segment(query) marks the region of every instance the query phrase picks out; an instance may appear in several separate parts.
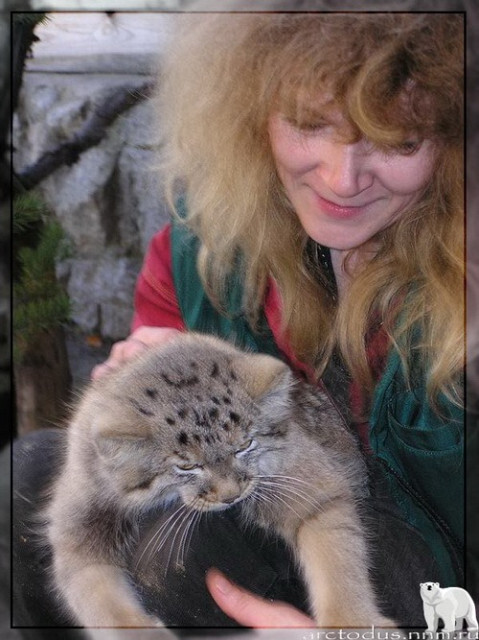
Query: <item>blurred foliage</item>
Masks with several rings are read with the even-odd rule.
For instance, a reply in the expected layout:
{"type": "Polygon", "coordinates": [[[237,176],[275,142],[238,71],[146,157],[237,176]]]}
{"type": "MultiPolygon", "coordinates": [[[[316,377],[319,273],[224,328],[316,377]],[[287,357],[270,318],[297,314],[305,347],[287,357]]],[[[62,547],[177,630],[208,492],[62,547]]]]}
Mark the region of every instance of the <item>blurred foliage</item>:
{"type": "Polygon", "coordinates": [[[34,27],[38,24],[45,24],[49,21],[48,14],[44,12],[33,12],[16,12],[12,13],[12,22],[13,26],[34,27]]]}
{"type": "Polygon", "coordinates": [[[69,320],[71,308],[70,301],[63,287],[57,280],[55,266],[58,259],[68,257],[69,249],[63,231],[58,223],[50,219],[48,208],[42,199],[35,192],[27,192],[16,197],[13,204],[14,264],[13,305],[13,354],[16,362],[20,363],[30,345],[34,344],[41,332],[55,327],[69,320]]]}
{"type": "Polygon", "coordinates": [[[14,205],[13,228],[13,232],[17,239],[19,235],[35,227],[43,221],[48,215],[48,209],[45,203],[37,194],[30,192],[25,192],[15,198],[14,205]]]}

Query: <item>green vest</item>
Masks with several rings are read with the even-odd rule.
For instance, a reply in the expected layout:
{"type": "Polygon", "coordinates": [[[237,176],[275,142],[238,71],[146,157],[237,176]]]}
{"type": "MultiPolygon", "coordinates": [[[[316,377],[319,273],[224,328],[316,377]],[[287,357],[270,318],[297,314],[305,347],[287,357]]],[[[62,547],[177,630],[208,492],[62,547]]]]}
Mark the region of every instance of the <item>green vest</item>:
{"type": "MultiPolygon", "coordinates": [[[[424,385],[407,390],[399,356],[396,351],[391,350],[384,373],[375,391],[370,419],[370,445],[378,461],[384,468],[391,495],[402,513],[405,520],[419,531],[436,558],[442,575],[441,586],[458,586],[463,582],[464,488],[464,462],[463,458],[464,418],[463,411],[445,399],[441,401],[442,418],[432,411],[427,401],[424,385]]],[[[181,225],[172,225],[171,237],[173,279],[180,309],[187,329],[216,335],[225,339],[234,339],[236,345],[282,358],[263,313],[257,327],[253,332],[243,312],[243,288],[237,273],[231,276],[227,288],[227,314],[221,314],[213,307],[205,292],[196,268],[196,259],[199,246],[198,240],[181,225]]]]}

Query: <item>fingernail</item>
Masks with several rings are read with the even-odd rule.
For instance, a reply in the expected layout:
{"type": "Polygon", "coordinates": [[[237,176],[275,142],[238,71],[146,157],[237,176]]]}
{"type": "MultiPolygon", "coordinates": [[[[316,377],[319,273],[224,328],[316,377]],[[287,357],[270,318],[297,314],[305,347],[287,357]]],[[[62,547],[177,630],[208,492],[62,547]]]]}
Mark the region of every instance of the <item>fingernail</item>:
{"type": "Polygon", "coordinates": [[[231,593],[233,586],[231,582],[221,574],[215,574],[214,581],[216,587],[218,591],[222,593],[223,595],[227,595],[231,593]]]}

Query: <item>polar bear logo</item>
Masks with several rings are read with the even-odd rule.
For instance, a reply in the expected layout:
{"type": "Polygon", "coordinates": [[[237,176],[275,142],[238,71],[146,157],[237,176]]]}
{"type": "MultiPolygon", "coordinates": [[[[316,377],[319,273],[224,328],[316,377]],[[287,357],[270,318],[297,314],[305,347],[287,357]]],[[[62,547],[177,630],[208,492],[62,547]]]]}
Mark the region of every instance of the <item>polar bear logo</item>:
{"type": "Polygon", "coordinates": [[[441,588],[439,583],[430,582],[420,583],[420,592],[423,603],[424,614],[427,625],[427,631],[433,633],[437,631],[439,617],[443,620],[444,626],[443,632],[454,633],[455,630],[462,630],[465,619],[467,623],[468,631],[478,631],[478,625],[474,603],[468,592],[462,588],[456,587],[441,588]]]}

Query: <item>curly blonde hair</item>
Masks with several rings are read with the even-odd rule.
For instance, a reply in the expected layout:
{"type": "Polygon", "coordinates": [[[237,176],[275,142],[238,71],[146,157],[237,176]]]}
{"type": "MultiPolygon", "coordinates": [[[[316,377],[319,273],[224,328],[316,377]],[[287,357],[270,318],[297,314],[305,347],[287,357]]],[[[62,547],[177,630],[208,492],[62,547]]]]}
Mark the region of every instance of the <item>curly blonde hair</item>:
{"type": "Polygon", "coordinates": [[[463,316],[464,258],[463,157],[463,16],[459,14],[363,13],[186,14],[161,68],[157,110],[165,136],[162,167],[171,204],[180,190],[185,194],[189,224],[202,241],[198,268],[210,296],[220,308],[227,276],[234,267],[238,250],[244,256],[245,305],[253,326],[263,302],[269,276],[275,278],[283,304],[283,328],[297,356],[315,367],[320,376],[335,349],[339,350],[353,377],[371,392],[374,384],[368,360],[366,338],[373,323],[382,322],[407,366],[418,349],[427,367],[428,393],[433,402],[441,392],[458,400],[458,382],[463,365],[464,320],[463,316]],[[325,90],[346,119],[356,138],[365,137],[379,147],[401,153],[411,134],[435,142],[436,164],[431,180],[420,199],[393,224],[376,236],[377,254],[355,276],[343,298],[337,304],[309,269],[304,253],[308,240],[278,179],[267,129],[271,115],[280,112],[303,127],[317,117],[313,97],[325,90]]]}

